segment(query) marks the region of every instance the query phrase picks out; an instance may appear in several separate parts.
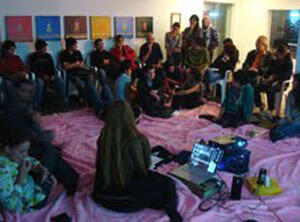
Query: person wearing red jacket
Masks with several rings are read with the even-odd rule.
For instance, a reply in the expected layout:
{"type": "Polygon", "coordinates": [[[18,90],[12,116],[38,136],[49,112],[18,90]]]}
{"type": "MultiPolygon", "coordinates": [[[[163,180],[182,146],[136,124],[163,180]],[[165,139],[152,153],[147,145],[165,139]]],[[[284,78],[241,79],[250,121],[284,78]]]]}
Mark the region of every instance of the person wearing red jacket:
{"type": "Polygon", "coordinates": [[[16,47],[15,43],[13,41],[7,40],[3,43],[1,50],[0,63],[0,76],[2,76],[7,79],[15,81],[17,81],[25,79],[26,73],[26,69],[24,64],[20,57],[14,54],[16,47]]]}
{"type": "Polygon", "coordinates": [[[134,50],[129,46],[128,45],[124,45],[124,37],[121,35],[117,35],[115,38],[115,47],[111,49],[111,54],[116,58],[117,62],[121,63],[126,60],[132,61],[131,62],[131,68],[134,72],[138,67],[137,64],[135,62],[136,58],[136,54],[134,50]]]}

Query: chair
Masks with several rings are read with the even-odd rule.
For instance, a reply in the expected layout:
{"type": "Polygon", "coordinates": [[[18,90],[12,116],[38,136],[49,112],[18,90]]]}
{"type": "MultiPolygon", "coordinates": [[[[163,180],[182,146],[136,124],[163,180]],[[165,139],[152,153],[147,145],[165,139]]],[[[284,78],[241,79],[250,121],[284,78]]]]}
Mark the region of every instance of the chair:
{"type": "Polygon", "coordinates": [[[281,87],[281,91],[277,93],[276,92],[275,99],[275,108],[278,115],[278,116],[283,117],[284,117],[284,112],[286,104],[286,101],[289,93],[292,89],[292,84],[294,79],[294,75],[292,75],[290,79],[283,82],[281,87]]]}
{"type": "MultiPolygon", "coordinates": [[[[214,83],[213,85],[217,86],[218,85],[220,86],[221,92],[221,103],[223,103],[225,99],[227,87],[227,83],[229,79],[230,75],[231,73],[232,75],[232,71],[231,70],[227,70],[229,71],[226,71],[224,79],[219,80],[214,83]]],[[[217,91],[217,87],[214,87],[214,95],[216,98],[217,91]]]]}
{"type": "MultiPolygon", "coordinates": [[[[280,92],[277,92],[275,95],[275,108],[276,112],[279,117],[284,117],[284,112],[286,104],[286,100],[288,95],[292,88],[292,84],[294,76],[293,74],[290,79],[283,82],[281,88],[280,92]]],[[[267,94],[263,92],[260,94],[261,96],[262,101],[265,105],[265,110],[268,110],[268,103],[267,94]]]]}
{"type": "Polygon", "coordinates": [[[67,83],[67,73],[65,69],[63,69],[61,65],[58,65],[57,69],[56,70],[58,77],[63,79],[64,83],[66,87],[66,95],[70,96],[73,95],[77,95],[78,93],[77,88],[76,90],[76,86],[75,88],[74,85],[70,82],[67,83]]]}
{"type": "MultiPolygon", "coordinates": [[[[89,66],[89,68],[92,72],[97,73],[99,71],[98,67],[94,66],[91,65],[91,52],[90,54],[86,56],[86,58],[85,63],[88,68],[89,66]]],[[[93,84],[95,85],[96,89],[98,89],[100,85],[99,81],[96,76],[97,75],[93,75],[93,84]]]]}

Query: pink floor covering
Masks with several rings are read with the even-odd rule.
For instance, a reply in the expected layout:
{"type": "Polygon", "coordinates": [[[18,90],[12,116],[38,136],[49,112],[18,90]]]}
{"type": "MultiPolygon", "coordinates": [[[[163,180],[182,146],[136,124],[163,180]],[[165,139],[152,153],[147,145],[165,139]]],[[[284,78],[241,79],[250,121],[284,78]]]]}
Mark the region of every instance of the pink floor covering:
{"type": "MultiPolygon", "coordinates": [[[[250,175],[254,175],[262,167],[266,168],[272,177],[276,178],[284,190],[279,196],[265,197],[260,201],[255,197],[244,187],[241,201],[227,201],[225,207],[221,208],[216,207],[207,212],[202,212],[197,209],[200,199],[191,193],[182,183],[177,181],[177,190],[179,197],[179,204],[178,208],[185,221],[242,221],[248,219],[255,219],[259,221],[300,221],[300,139],[288,139],[272,144],[269,140],[267,131],[252,125],[248,125],[235,129],[224,129],[205,120],[196,118],[200,114],[217,114],[219,107],[212,103],[193,110],[181,112],[178,116],[167,119],[161,119],[142,116],[140,121],[139,128],[150,140],[152,146],[162,145],[174,153],[192,149],[193,142],[202,138],[206,140],[222,135],[231,134],[240,135],[249,139],[249,144],[247,149],[251,150],[250,175]],[[253,139],[248,137],[250,130],[258,133],[253,139]]],[[[73,112],[43,117],[43,126],[54,131],[56,135],[55,143],[64,146],[63,157],[81,174],[78,194],[73,198],[66,197],[64,193],[60,195],[47,206],[38,212],[22,215],[7,215],[9,221],[50,221],[50,218],[66,211],[72,217],[72,221],[88,222],[99,221],[135,221],[151,222],[156,221],[164,222],[168,221],[168,217],[162,212],[147,209],[138,213],[126,214],[111,212],[93,203],[89,196],[92,189],[95,170],[94,166],[96,150],[96,141],[103,123],[96,118],[91,110],[82,110],[73,112]]],[[[174,163],[159,168],[160,172],[165,173],[178,166],[174,163]]],[[[231,186],[232,174],[221,173],[222,178],[231,186]]]]}

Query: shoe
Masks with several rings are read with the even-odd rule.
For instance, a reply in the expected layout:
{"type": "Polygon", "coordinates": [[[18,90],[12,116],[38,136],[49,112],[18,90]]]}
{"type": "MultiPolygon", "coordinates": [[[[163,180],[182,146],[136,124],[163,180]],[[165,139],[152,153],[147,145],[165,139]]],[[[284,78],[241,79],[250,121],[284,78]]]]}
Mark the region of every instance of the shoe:
{"type": "Polygon", "coordinates": [[[174,117],[178,116],[180,113],[180,111],[176,110],[172,113],[172,115],[170,116],[174,117]]]}

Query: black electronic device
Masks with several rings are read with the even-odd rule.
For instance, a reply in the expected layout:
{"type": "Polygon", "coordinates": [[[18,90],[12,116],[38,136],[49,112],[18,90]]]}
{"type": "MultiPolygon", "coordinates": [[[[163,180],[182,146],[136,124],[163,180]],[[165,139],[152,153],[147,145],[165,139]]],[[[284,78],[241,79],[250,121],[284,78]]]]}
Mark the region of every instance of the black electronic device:
{"type": "Polygon", "coordinates": [[[235,200],[239,200],[241,199],[241,195],[243,183],[243,177],[235,176],[234,175],[232,182],[231,190],[230,199],[235,200]]]}
{"type": "Polygon", "coordinates": [[[241,137],[229,135],[225,135],[227,136],[218,137],[214,138],[215,139],[210,140],[208,144],[213,147],[217,147],[229,152],[229,151],[239,149],[244,149],[246,148],[248,144],[247,140],[241,137]]]}
{"type": "Polygon", "coordinates": [[[219,171],[223,171],[240,175],[241,174],[247,173],[249,170],[249,165],[251,152],[247,150],[233,150],[230,152],[224,152],[224,154],[221,162],[219,165],[219,171]]]}
{"type": "Polygon", "coordinates": [[[257,183],[259,185],[264,185],[265,183],[266,178],[267,174],[267,170],[262,168],[263,169],[260,169],[258,178],[257,183]]]}
{"type": "Polygon", "coordinates": [[[251,152],[245,149],[248,144],[246,139],[239,137],[230,135],[226,135],[228,136],[217,137],[209,141],[210,146],[222,149],[224,153],[223,157],[218,169],[221,171],[225,171],[231,173],[238,174],[238,175],[246,173],[249,171],[249,164],[251,152]]]}

